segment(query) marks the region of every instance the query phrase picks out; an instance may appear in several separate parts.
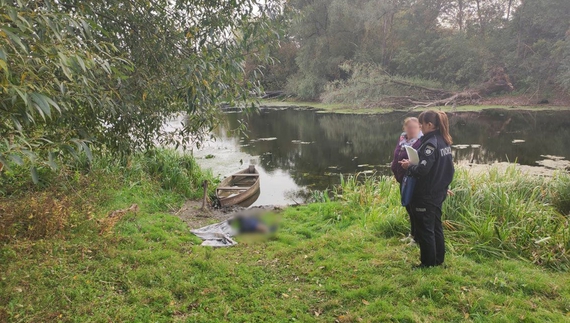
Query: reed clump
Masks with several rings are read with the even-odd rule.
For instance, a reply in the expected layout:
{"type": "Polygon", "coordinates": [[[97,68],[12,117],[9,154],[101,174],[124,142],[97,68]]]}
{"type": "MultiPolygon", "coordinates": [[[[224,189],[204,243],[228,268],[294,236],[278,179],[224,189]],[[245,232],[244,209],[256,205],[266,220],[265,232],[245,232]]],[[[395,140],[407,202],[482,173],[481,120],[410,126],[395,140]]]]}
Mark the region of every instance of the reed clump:
{"type": "MultiPolygon", "coordinates": [[[[455,195],[449,197],[444,204],[443,217],[450,250],[476,257],[500,257],[524,259],[536,264],[559,269],[567,269],[570,265],[570,234],[568,213],[570,208],[570,174],[562,172],[550,178],[527,175],[513,166],[504,172],[492,167],[489,172],[475,174],[463,169],[458,169],[451,187],[455,195]]],[[[341,185],[337,190],[337,197],[352,210],[361,214],[359,218],[365,225],[385,236],[391,236],[407,234],[409,226],[404,208],[400,206],[399,186],[392,178],[371,176],[364,177],[356,175],[343,180],[341,185]]]]}

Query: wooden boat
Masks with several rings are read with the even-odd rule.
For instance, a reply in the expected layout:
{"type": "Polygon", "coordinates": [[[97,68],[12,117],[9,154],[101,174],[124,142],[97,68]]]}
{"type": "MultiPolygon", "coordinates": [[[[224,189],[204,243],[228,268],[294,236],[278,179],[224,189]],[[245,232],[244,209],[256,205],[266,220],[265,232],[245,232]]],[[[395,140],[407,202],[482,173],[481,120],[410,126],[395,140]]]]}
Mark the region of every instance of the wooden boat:
{"type": "Polygon", "coordinates": [[[216,189],[216,195],[222,207],[225,207],[241,203],[247,200],[250,201],[256,194],[258,195],[260,189],[259,174],[254,165],[250,165],[249,167],[225,178],[216,189]]]}

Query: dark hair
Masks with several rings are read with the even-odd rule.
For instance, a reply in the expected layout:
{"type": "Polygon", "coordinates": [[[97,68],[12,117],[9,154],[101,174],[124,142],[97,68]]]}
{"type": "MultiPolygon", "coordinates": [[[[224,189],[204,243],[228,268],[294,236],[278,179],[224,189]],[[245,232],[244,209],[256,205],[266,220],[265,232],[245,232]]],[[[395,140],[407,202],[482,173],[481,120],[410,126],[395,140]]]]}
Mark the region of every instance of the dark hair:
{"type": "Polygon", "coordinates": [[[431,123],[438,129],[439,129],[444,140],[449,146],[453,143],[452,138],[449,132],[449,123],[448,118],[446,113],[442,111],[429,110],[422,112],[419,116],[419,120],[421,124],[431,123]]]}

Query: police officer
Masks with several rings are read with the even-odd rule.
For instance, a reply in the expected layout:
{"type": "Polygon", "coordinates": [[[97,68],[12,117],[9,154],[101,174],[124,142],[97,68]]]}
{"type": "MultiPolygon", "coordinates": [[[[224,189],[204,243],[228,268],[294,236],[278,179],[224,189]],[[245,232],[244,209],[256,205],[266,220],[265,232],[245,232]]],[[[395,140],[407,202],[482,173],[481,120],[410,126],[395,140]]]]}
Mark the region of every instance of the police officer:
{"type": "Polygon", "coordinates": [[[422,144],[418,150],[419,160],[419,165],[411,165],[408,159],[401,161],[402,168],[407,169],[408,174],[417,178],[416,184],[410,207],[415,221],[416,235],[415,239],[420,247],[420,255],[421,264],[413,267],[420,268],[438,266],[443,264],[445,255],[445,245],[441,218],[442,214],[442,205],[447,196],[448,189],[454,175],[454,168],[451,151],[452,138],[449,133],[449,123],[446,113],[439,111],[428,110],[420,114],[419,119],[423,131],[422,144]]]}

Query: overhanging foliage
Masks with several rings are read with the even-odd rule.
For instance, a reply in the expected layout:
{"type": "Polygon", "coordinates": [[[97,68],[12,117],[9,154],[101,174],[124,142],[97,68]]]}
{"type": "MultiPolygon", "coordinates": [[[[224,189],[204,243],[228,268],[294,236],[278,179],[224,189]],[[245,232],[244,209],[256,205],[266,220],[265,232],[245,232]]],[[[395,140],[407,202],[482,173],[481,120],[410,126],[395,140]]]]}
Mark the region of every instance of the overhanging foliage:
{"type": "Polygon", "coordinates": [[[158,0],[90,1],[63,0],[19,1],[0,1],[0,67],[1,86],[0,107],[0,162],[7,165],[30,163],[34,179],[36,165],[46,164],[53,168],[70,155],[76,157],[84,152],[91,159],[91,150],[125,156],[137,150],[154,146],[157,142],[185,147],[200,143],[217,123],[218,105],[223,102],[231,105],[246,101],[250,94],[261,90],[253,74],[249,79],[244,76],[244,58],[252,52],[263,60],[269,60],[269,49],[280,37],[279,31],[281,7],[271,2],[252,0],[222,1],[162,1],[158,0]],[[180,112],[188,115],[185,124],[174,133],[168,133],[163,129],[164,119],[180,112]]]}

